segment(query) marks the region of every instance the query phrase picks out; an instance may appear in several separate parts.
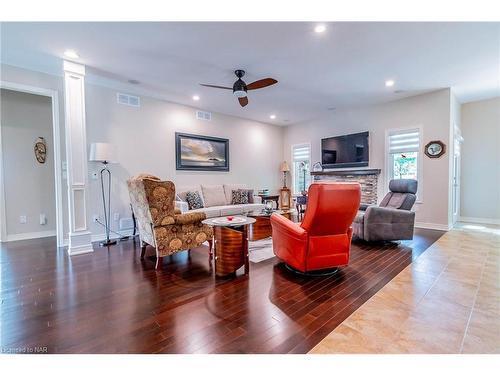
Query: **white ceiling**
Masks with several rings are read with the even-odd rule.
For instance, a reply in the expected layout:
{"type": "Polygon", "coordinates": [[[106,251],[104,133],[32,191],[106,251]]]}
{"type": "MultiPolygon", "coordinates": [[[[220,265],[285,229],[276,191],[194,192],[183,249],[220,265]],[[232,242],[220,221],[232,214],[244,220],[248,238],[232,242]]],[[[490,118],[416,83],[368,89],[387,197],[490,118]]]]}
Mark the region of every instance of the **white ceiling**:
{"type": "Polygon", "coordinates": [[[105,23],[1,23],[1,59],[3,63],[44,71],[59,69],[65,49],[75,49],[80,55],[80,61],[88,66],[91,75],[122,82],[132,79],[142,82],[131,90],[149,92],[171,101],[250,119],[284,125],[301,122],[324,115],[331,108],[380,103],[446,87],[452,87],[461,103],[500,95],[500,23],[326,23],[327,31],[319,35],[313,31],[315,24],[309,22],[237,23],[105,23]],[[247,70],[244,80],[248,83],[267,76],[275,78],[280,82],[270,88],[249,92],[249,105],[242,109],[230,91],[200,87],[199,82],[231,86],[235,79],[233,71],[238,68],[247,70]],[[396,83],[391,89],[384,86],[385,79],[394,79],[396,83]],[[202,98],[194,103],[191,98],[195,93],[202,98]],[[269,120],[269,114],[277,114],[276,120],[269,120]]]}

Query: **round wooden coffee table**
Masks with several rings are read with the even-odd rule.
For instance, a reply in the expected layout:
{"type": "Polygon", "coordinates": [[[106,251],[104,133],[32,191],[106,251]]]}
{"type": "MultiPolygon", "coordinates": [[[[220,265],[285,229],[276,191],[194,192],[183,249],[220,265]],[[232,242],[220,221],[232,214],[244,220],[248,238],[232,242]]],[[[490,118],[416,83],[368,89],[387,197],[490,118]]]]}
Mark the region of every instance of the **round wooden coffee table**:
{"type": "Polygon", "coordinates": [[[248,225],[252,224],[257,221],[253,218],[242,216],[232,216],[232,220],[229,220],[228,217],[222,217],[206,219],[202,223],[214,227],[215,269],[216,276],[223,276],[234,275],[237,270],[244,266],[245,275],[249,273],[248,244],[248,225]]]}

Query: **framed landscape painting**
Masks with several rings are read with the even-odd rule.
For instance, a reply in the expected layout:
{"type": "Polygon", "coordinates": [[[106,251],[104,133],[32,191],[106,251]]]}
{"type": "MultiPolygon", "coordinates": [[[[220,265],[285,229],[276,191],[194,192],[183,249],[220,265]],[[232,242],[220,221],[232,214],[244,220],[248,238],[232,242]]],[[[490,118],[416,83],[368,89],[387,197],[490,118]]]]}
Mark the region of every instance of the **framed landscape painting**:
{"type": "Polygon", "coordinates": [[[176,143],[176,170],[183,170],[216,171],[229,171],[229,141],[228,139],[197,135],[180,133],[175,133],[176,143]]]}

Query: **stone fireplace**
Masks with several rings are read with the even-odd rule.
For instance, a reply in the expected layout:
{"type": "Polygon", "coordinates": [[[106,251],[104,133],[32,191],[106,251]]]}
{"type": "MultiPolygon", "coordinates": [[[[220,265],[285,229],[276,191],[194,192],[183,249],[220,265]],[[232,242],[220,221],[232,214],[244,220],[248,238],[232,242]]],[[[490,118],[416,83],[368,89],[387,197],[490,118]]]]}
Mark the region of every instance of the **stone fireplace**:
{"type": "Polygon", "coordinates": [[[361,203],[368,204],[377,204],[377,199],[378,177],[381,171],[380,169],[359,169],[357,170],[331,170],[316,172],[311,172],[314,181],[327,180],[333,181],[354,182],[358,182],[361,186],[361,203]]]}

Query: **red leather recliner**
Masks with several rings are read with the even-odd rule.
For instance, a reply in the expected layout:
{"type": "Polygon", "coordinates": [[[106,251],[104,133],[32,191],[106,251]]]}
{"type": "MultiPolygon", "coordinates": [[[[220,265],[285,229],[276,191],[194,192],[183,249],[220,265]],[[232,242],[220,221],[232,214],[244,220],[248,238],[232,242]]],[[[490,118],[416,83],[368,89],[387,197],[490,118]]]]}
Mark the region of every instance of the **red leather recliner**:
{"type": "Polygon", "coordinates": [[[359,209],[361,196],[360,185],[355,183],[319,182],[313,184],[309,187],[307,208],[301,224],[295,223],[278,214],[273,214],[271,218],[273,247],[275,255],[292,268],[304,273],[317,270],[333,268],[348,264],[352,235],[351,225],[359,209]]]}

